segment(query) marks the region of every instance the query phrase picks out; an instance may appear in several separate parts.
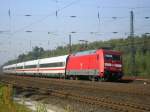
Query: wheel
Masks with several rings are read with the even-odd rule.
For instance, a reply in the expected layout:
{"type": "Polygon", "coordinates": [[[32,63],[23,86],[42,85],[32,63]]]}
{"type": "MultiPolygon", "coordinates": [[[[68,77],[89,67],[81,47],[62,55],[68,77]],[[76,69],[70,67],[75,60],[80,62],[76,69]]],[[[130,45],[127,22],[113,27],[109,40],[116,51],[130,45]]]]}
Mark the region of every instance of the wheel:
{"type": "Polygon", "coordinates": [[[95,80],[97,81],[101,81],[101,78],[100,77],[96,77],[95,80]]]}
{"type": "Polygon", "coordinates": [[[74,80],[78,80],[78,77],[76,76],[74,76],[74,80]]]}
{"type": "Polygon", "coordinates": [[[104,81],[109,81],[110,80],[110,76],[108,75],[107,74],[104,78],[104,81]]]}
{"type": "Polygon", "coordinates": [[[89,80],[91,81],[95,81],[95,76],[89,76],[89,80]]]}
{"type": "Polygon", "coordinates": [[[72,80],[73,80],[73,76],[70,76],[69,79],[72,80]]]}

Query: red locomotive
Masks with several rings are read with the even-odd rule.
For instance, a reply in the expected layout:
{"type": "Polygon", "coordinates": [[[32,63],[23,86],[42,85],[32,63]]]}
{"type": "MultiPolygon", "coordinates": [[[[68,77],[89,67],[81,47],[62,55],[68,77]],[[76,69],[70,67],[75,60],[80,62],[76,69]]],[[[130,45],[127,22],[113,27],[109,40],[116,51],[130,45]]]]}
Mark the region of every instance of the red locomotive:
{"type": "Polygon", "coordinates": [[[67,77],[75,79],[79,77],[87,77],[92,80],[100,80],[98,79],[108,80],[112,79],[116,80],[120,79],[123,75],[122,65],[121,52],[114,51],[108,50],[100,49],[98,50],[92,50],[80,52],[73,54],[68,57],[66,68],[66,75],[67,77]]]}

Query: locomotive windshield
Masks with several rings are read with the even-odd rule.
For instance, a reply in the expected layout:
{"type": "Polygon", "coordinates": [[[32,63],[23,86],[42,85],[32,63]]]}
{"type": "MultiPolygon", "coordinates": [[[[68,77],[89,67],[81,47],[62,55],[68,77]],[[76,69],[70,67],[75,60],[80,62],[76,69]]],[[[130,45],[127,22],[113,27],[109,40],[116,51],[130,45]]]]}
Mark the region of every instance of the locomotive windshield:
{"type": "Polygon", "coordinates": [[[104,60],[110,60],[117,61],[121,61],[121,59],[120,55],[115,55],[109,54],[105,54],[104,58],[106,59],[104,60]]]}
{"type": "Polygon", "coordinates": [[[113,60],[116,61],[120,61],[121,60],[121,56],[119,55],[113,55],[113,60]]]}

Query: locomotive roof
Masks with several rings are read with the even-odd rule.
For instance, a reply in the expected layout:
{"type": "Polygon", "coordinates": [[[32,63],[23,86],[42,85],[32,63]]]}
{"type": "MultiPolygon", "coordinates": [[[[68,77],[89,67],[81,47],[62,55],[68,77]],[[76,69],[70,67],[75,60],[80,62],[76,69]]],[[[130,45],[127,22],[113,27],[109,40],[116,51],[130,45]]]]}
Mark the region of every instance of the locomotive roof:
{"type": "Polygon", "coordinates": [[[75,53],[72,55],[78,56],[91,54],[96,53],[96,50],[86,50],[88,51],[83,51],[75,53]]]}
{"type": "MultiPolygon", "coordinates": [[[[82,51],[75,53],[72,54],[75,56],[79,56],[92,54],[96,53],[97,50],[86,50],[87,51],[82,51]]],[[[98,50],[102,50],[106,53],[120,54],[122,52],[110,50],[102,49],[98,49],[98,50]]]]}

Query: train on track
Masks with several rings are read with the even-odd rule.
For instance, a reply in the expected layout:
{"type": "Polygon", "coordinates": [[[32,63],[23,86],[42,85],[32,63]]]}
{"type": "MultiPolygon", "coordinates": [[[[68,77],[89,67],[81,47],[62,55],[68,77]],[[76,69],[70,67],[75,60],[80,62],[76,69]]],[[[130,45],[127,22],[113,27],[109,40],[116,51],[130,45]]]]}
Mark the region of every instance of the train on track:
{"type": "Polygon", "coordinates": [[[62,78],[73,79],[77,79],[85,77],[91,80],[120,80],[123,75],[122,57],[122,53],[117,51],[107,50],[103,49],[99,49],[97,50],[93,50],[83,51],[75,53],[69,54],[71,55],[66,55],[54,57],[46,58],[42,59],[32,60],[24,62],[14,64],[5,66],[3,68],[3,72],[7,74],[13,74],[23,76],[29,76],[48,77],[62,78]]]}

